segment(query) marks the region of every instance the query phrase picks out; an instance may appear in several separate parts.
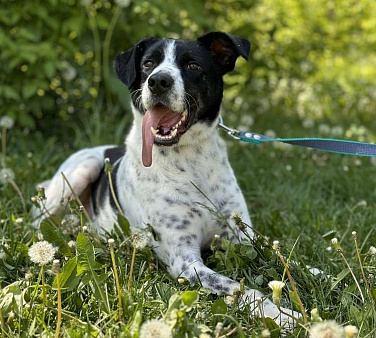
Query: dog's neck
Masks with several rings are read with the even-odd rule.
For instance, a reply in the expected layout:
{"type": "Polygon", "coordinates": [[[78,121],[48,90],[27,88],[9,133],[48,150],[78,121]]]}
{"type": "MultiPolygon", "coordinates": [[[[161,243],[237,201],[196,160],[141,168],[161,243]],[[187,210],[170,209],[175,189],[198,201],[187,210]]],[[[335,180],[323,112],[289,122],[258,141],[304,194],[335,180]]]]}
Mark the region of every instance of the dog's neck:
{"type": "MultiPolygon", "coordinates": [[[[200,157],[207,157],[209,153],[213,154],[220,150],[223,155],[224,142],[219,136],[217,129],[218,123],[218,118],[209,124],[205,122],[198,122],[191,126],[187,132],[183,135],[181,137],[178,144],[170,147],[153,146],[153,163],[152,167],[156,168],[161,166],[165,166],[175,161],[177,157],[184,155],[184,158],[188,160],[193,159],[197,160],[200,157]]],[[[134,118],[133,124],[131,130],[126,139],[126,148],[129,155],[130,159],[136,163],[141,163],[142,141],[142,122],[143,116],[136,108],[132,107],[134,118]]]]}

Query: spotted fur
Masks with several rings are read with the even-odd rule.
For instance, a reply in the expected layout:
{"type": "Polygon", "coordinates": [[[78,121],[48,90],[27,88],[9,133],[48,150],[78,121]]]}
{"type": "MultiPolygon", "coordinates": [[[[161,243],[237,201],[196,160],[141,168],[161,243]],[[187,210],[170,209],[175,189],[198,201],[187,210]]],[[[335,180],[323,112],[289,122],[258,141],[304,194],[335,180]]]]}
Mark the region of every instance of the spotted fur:
{"type": "MultiPolygon", "coordinates": [[[[134,232],[144,229],[151,224],[159,240],[152,239],[149,244],[159,259],[166,265],[169,272],[174,278],[185,277],[192,284],[199,282],[205,287],[217,294],[231,294],[240,287],[239,283],[213,271],[206,267],[201,257],[201,250],[210,245],[215,234],[236,243],[247,238],[235,225],[231,215],[238,214],[247,225],[251,222],[245,201],[228,160],[226,145],[217,132],[219,108],[222,97],[223,86],[222,75],[233,69],[238,55],[247,58],[250,45],[246,40],[219,32],[205,34],[196,41],[144,39],[131,49],[119,55],[115,62],[115,70],[119,77],[132,91],[133,125],[126,139],[126,153],[122,156],[118,149],[110,146],[83,150],[69,158],[58,171],[50,183],[46,185],[47,208],[56,213],[56,204],[60,199],[63,185],[59,172],[64,171],[75,188],[80,187],[80,194],[87,186],[92,186],[92,196],[88,204],[98,231],[111,230],[117,218],[117,209],[109,191],[107,177],[101,173],[104,158],[109,157],[114,168],[113,178],[118,200],[134,232]],[[176,111],[189,110],[189,129],[181,136],[178,143],[170,147],[153,146],[153,165],[146,169],[141,162],[142,141],[141,126],[145,110],[160,102],[176,111]],[[163,96],[155,97],[148,88],[147,79],[158,72],[163,72],[172,76],[174,81],[170,91],[163,96]],[[202,204],[218,211],[223,218],[214,217],[202,204]],[[201,65],[198,73],[189,68],[192,61],[201,65]],[[150,59],[154,69],[143,69],[143,63],[150,59]]],[[[254,311],[256,297],[263,297],[264,315],[276,318],[284,324],[291,325],[291,319],[279,311],[277,307],[257,290],[246,289],[242,304],[248,303],[254,311]]],[[[284,309],[290,315],[292,310],[284,309]]],[[[254,235],[249,229],[249,237],[254,235]]]]}

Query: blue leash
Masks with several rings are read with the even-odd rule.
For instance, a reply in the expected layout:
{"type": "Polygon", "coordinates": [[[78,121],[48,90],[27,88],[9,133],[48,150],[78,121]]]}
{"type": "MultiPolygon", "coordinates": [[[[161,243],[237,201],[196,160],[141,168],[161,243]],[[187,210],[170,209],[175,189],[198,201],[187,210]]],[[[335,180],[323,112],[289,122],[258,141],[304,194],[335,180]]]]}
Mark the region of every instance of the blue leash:
{"type": "Polygon", "coordinates": [[[219,127],[223,129],[232,137],[247,143],[256,144],[271,142],[280,142],[305,147],[336,153],[348,155],[352,155],[372,157],[376,157],[376,144],[367,143],[355,141],[324,138],[271,138],[264,135],[255,133],[238,131],[238,130],[230,128],[223,124],[223,120],[220,115],[219,127]]]}

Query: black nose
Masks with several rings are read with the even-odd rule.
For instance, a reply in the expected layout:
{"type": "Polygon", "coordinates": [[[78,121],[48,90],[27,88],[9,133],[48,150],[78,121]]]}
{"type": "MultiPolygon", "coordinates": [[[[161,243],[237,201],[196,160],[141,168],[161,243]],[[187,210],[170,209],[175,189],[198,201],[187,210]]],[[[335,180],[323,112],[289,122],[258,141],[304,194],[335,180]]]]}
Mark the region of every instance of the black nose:
{"type": "Polygon", "coordinates": [[[170,89],[173,84],[173,78],[169,75],[162,73],[158,73],[149,77],[148,81],[148,85],[150,90],[153,94],[159,95],[165,93],[170,89]]]}

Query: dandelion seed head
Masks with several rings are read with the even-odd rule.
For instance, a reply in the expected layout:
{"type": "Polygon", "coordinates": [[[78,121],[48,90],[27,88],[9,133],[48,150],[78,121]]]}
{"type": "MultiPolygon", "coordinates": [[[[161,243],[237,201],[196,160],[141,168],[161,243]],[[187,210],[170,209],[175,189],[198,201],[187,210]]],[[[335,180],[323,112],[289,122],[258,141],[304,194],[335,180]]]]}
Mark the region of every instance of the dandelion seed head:
{"type": "Polygon", "coordinates": [[[82,229],[83,232],[85,232],[89,229],[88,228],[87,226],[83,226],[82,229]]]}
{"type": "Polygon", "coordinates": [[[9,168],[4,168],[0,170],[0,183],[5,184],[7,184],[9,179],[14,180],[15,176],[14,171],[9,168]]]}
{"type": "Polygon", "coordinates": [[[324,135],[328,135],[330,132],[331,131],[329,126],[326,124],[320,124],[318,128],[319,133],[324,135]]]}
{"type": "Polygon", "coordinates": [[[131,0],[115,0],[116,5],[121,8],[127,8],[130,4],[131,0]]]}
{"type": "Polygon", "coordinates": [[[356,231],[352,231],[352,236],[355,238],[357,234],[356,231]]]}
{"type": "Polygon", "coordinates": [[[30,258],[31,261],[37,264],[41,265],[45,265],[51,262],[54,258],[54,256],[57,250],[57,248],[53,247],[53,245],[46,241],[42,241],[34,244],[30,247],[28,254],[30,258]]]}
{"type": "Polygon", "coordinates": [[[302,123],[303,127],[307,129],[314,127],[315,123],[314,120],[313,120],[309,118],[305,119],[302,123]]]}
{"type": "Polygon", "coordinates": [[[15,223],[20,224],[24,223],[23,222],[23,218],[22,217],[18,217],[20,218],[15,219],[15,223]]]}
{"type": "Polygon", "coordinates": [[[319,323],[315,323],[309,330],[309,337],[312,338],[343,338],[344,330],[343,328],[334,321],[328,320],[330,321],[324,321],[319,323]]]}
{"type": "Polygon", "coordinates": [[[140,328],[139,337],[140,338],[168,338],[172,337],[171,329],[170,328],[167,324],[161,321],[154,319],[144,322],[140,328]]]}
{"type": "Polygon", "coordinates": [[[133,245],[137,248],[135,249],[141,250],[145,248],[148,244],[151,238],[151,236],[150,232],[146,231],[144,231],[137,233],[133,234],[131,238],[132,240],[133,245]]]}
{"type": "Polygon", "coordinates": [[[76,215],[72,214],[69,214],[65,216],[62,221],[62,225],[65,226],[74,228],[79,226],[80,222],[80,218],[76,215]]]}
{"type": "Polygon", "coordinates": [[[108,243],[110,246],[114,244],[115,242],[115,240],[111,238],[109,240],[108,238],[108,243]]]}
{"type": "Polygon", "coordinates": [[[14,125],[14,119],[9,116],[6,115],[0,118],[0,127],[2,128],[11,129],[14,125]]]}

